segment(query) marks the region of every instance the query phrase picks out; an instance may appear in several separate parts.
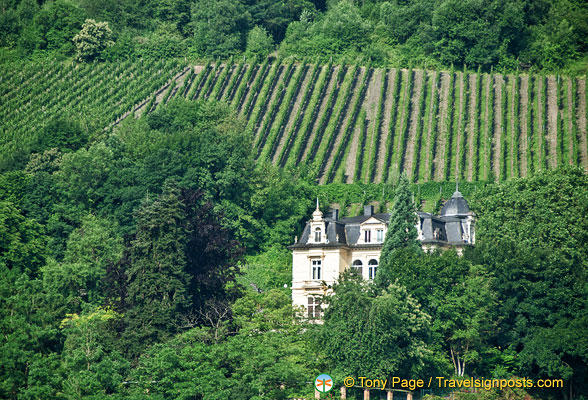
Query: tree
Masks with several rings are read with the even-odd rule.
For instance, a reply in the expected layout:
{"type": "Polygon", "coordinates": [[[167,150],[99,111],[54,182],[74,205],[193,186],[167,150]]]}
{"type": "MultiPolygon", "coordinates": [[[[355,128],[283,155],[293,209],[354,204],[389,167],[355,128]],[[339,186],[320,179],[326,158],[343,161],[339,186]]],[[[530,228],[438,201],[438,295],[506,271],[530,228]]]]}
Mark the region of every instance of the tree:
{"type": "Polygon", "coordinates": [[[344,54],[357,54],[365,46],[369,44],[371,25],[369,21],[364,20],[358,7],[348,0],[344,0],[335,4],[322,16],[315,18],[311,12],[305,10],[301,13],[300,21],[292,22],[288,27],[285,39],[281,42],[280,52],[286,55],[292,55],[297,57],[332,56],[340,56],[344,54]]]}
{"type": "Polygon", "coordinates": [[[193,313],[203,310],[209,302],[227,303],[236,297],[235,279],[238,272],[238,264],[242,259],[243,250],[229,229],[223,226],[223,215],[216,210],[213,203],[205,199],[204,192],[190,189],[181,189],[179,198],[184,207],[184,220],[182,225],[186,239],[186,245],[185,249],[186,261],[185,270],[189,277],[189,290],[191,301],[189,310],[193,313]]]}
{"type": "Polygon", "coordinates": [[[35,138],[35,142],[30,150],[35,153],[41,153],[47,150],[55,148],[62,152],[73,151],[77,150],[86,144],[88,139],[89,133],[82,128],[78,121],[60,116],[48,122],[47,124],[35,138]]]}
{"type": "Polygon", "coordinates": [[[588,365],[588,361],[584,338],[577,337],[576,330],[585,325],[587,320],[585,300],[588,296],[588,221],[577,216],[588,214],[588,178],[582,169],[565,167],[526,178],[489,186],[478,192],[471,201],[472,207],[480,217],[477,223],[477,245],[472,256],[475,263],[485,265],[496,277],[494,290],[500,303],[499,316],[501,323],[496,342],[502,349],[511,346],[519,353],[516,366],[519,374],[558,377],[570,380],[569,385],[575,390],[586,390],[583,380],[579,378],[588,365]],[[567,338],[564,340],[546,341],[545,338],[567,338]]]}
{"type": "Polygon", "coordinates": [[[380,264],[376,281],[381,287],[386,287],[388,283],[393,281],[389,272],[390,266],[395,257],[395,251],[402,249],[406,249],[410,252],[420,252],[420,243],[417,239],[417,234],[416,225],[417,221],[416,208],[413,201],[409,183],[406,177],[402,176],[399,181],[395,194],[386,236],[383,246],[380,258],[380,264]]]}
{"type": "Polygon", "coordinates": [[[40,49],[57,50],[62,53],[71,54],[74,49],[72,39],[78,33],[82,26],[84,18],[84,14],[83,10],[73,3],[65,0],[57,0],[53,2],[45,2],[41,10],[34,16],[34,23],[38,30],[40,37],[40,49]]]}
{"type": "Polygon", "coordinates": [[[60,349],[58,330],[59,319],[63,318],[47,302],[48,294],[44,291],[41,280],[32,278],[17,268],[9,268],[0,260],[0,332],[0,365],[0,397],[8,399],[16,399],[27,392],[34,398],[55,398],[61,379],[59,372],[59,359],[50,353],[60,349]],[[52,374],[47,373],[47,367],[51,367],[52,374]],[[39,368],[45,368],[43,373],[39,368]]]}
{"type": "Polygon", "coordinates": [[[132,371],[132,380],[137,383],[130,390],[140,396],[147,391],[151,394],[182,399],[197,399],[201,398],[218,400],[231,398],[264,399],[285,399],[311,396],[312,388],[307,385],[308,376],[315,376],[319,372],[314,366],[316,357],[311,348],[311,337],[305,325],[297,323],[292,308],[289,294],[282,290],[272,290],[262,294],[249,290],[232,305],[233,324],[230,320],[221,321],[227,329],[217,336],[217,329],[200,327],[189,330],[166,343],[153,346],[139,360],[138,367],[132,371]],[[228,328],[234,331],[229,335],[228,328]]]}
{"type": "Polygon", "coordinates": [[[434,50],[436,56],[446,65],[452,64],[481,65],[488,66],[513,56],[517,49],[513,47],[519,43],[524,32],[524,3],[520,1],[505,2],[501,1],[484,2],[477,0],[458,1],[454,0],[445,0],[433,11],[432,26],[435,37],[434,50]]]}
{"type": "Polygon", "coordinates": [[[392,284],[382,291],[368,282],[363,281],[357,276],[345,273],[333,288],[334,294],[324,299],[328,306],[325,312],[323,325],[318,342],[323,353],[329,362],[330,370],[340,377],[349,376],[378,376],[382,377],[401,376],[414,376],[424,372],[428,368],[435,369],[436,363],[431,346],[431,317],[421,309],[420,304],[400,285],[392,284]]]}
{"type": "Polygon", "coordinates": [[[43,230],[41,226],[34,220],[29,219],[23,216],[20,211],[12,202],[6,201],[0,201],[0,264],[4,265],[8,268],[34,275],[38,272],[39,267],[44,263],[46,255],[42,236],[43,230]]]}
{"type": "Polygon", "coordinates": [[[112,32],[107,22],[97,22],[92,19],[86,19],[81,30],[73,39],[76,49],[76,56],[81,61],[90,61],[100,57],[106,48],[114,45],[112,38],[112,32]]]}
{"type": "Polygon", "coordinates": [[[245,54],[249,57],[254,58],[260,60],[268,56],[271,51],[272,51],[274,46],[272,38],[267,33],[264,28],[256,26],[247,34],[247,45],[245,54]]]}
{"type": "Polygon", "coordinates": [[[188,29],[193,35],[193,39],[192,43],[194,48],[199,55],[213,57],[221,57],[225,58],[235,54],[245,49],[246,38],[246,34],[250,24],[250,15],[239,0],[214,0],[210,1],[200,0],[193,4],[191,21],[188,25],[188,29]]]}
{"type": "Polygon", "coordinates": [[[315,4],[306,0],[289,0],[278,2],[271,0],[244,0],[243,2],[247,7],[255,24],[261,27],[270,34],[272,39],[279,43],[283,40],[287,28],[290,23],[299,19],[302,12],[306,10],[313,12],[315,11],[315,4]]]}
{"type": "Polygon", "coordinates": [[[94,398],[98,395],[110,395],[117,392],[128,372],[130,365],[128,361],[123,358],[119,352],[113,349],[114,340],[110,324],[122,317],[111,310],[98,308],[92,311],[81,315],[75,314],[69,314],[61,323],[61,327],[66,337],[63,352],[63,368],[66,374],[63,380],[63,392],[69,398],[94,398]]]}
{"type": "Polygon", "coordinates": [[[137,234],[131,245],[131,264],[127,270],[128,282],[128,303],[130,308],[126,315],[126,335],[131,355],[137,355],[141,347],[164,340],[179,330],[181,315],[189,309],[191,298],[188,288],[190,283],[190,277],[186,271],[186,251],[187,239],[183,224],[186,216],[178,188],[172,185],[167,185],[162,194],[154,200],[147,199],[137,212],[137,234]]]}
{"type": "Polygon", "coordinates": [[[241,249],[230,233],[221,223],[222,218],[216,214],[212,203],[205,200],[202,192],[179,188],[171,181],[165,185],[163,193],[154,200],[147,199],[137,213],[137,233],[131,242],[129,266],[127,270],[128,284],[126,331],[127,340],[136,348],[130,348],[131,354],[137,355],[144,345],[162,341],[181,330],[209,322],[202,318],[202,313],[211,302],[229,302],[235,298],[237,266],[241,256],[241,249]]]}
{"type": "Polygon", "coordinates": [[[485,270],[479,266],[473,266],[461,280],[448,287],[443,288],[445,293],[437,293],[437,309],[435,315],[436,327],[444,336],[445,342],[448,347],[454,369],[454,376],[466,376],[466,368],[469,368],[470,376],[472,371],[481,372],[477,364],[488,351],[488,338],[491,337],[493,328],[496,323],[495,318],[496,296],[492,289],[492,281],[485,270]]]}
{"type": "Polygon", "coordinates": [[[79,313],[87,307],[91,309],[104,304],[107,288],[104,281],[108,268],[115,264],[122,257],[123,247],[122,239],[116,235],[117,227],[110,222],[88,214],[82,221],[81,227],[72,232],[68,240],[64,257],[62,262],[51,260],[42,268],[44,286],[47,291],[52,294],[53,304],[56,310],[63,310],[67,313],[79,313]]]}

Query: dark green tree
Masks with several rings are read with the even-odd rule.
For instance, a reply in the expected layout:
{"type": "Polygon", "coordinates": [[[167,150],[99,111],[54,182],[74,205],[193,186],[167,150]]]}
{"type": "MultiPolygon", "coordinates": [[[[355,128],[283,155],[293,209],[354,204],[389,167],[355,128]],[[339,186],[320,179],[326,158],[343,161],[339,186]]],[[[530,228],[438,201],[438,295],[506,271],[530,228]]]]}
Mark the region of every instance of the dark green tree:
{"type": "Polygon", "coordinates": [[[388,283],[393,282],[392,276],[389,271],[391,264],[394,260],[396,251],[402,249],[407,249],[409,252],[420,253],[420,243],[417,239],[417,232],[416,227],[417,219],[416,210],[410,189],[410,185],[406,177],[401,176],[396,189],[386,236],[383,246],[380,258],[380,264],[376,281],[381,287],[386,287],[388,283]]]}
{"type": "Polygon", "coordinates": [[[324,322],[317,343],[324,353],[329,363],[329,368],[337,377],[352,376],[378,376],[382,377],[418,375],[426,370],[435,368],[435,354],[430,346],[431,334],[431,317],[421,309],[420,304],[401,285],[393,284],[383,291],[348,272],[340,280],[333,288],[335,294],[324,299],[328,304],[324,317],[324,322]]]}
{"type": "Polygon", "coordinates": [[[578,336],[576,332],[585,331],[587,322],[586,305],[588,282],[588,222],[579,216],[588,214],[588,178],[583,170],[568,167],[542,173],[532,177],[489,186],[475,194],[472,207],[480,217],[477,226],[477,246],[472,256],[475,263],[484,264],[496,277],[494,290],[501,305],[499,310],[500,330],[495,340],[501,348],[513,347],[519,354],[516,367],[520,375],[560,377],[567,380],[566,388],[572,387],[572,392],[586,392],[585,381],[580,377],[587,370],[588,356],[585,338],[578,336]],[[552,341],[546,338],[566,338],[552,341]]]}
{"type": "Polygon", "coordinates": [[[50,50],[57,50],[62,53],[72,54],[74,48],[72,39],[81,29],[85,16],[83,10],[72,2],[64,0],[55,0],[57,1],[46,2],[41,10],[35,15],[34,22],[38,30],[40,37],[40,48],[50,50]]]}
{"type": "Polygon", "coordinates": [[[242,51],[245,49],[246,37],[247,32],[250,26],[251,20],[250,14],[239,0],[199,0],[192,5],[192,16],[191,21],[188,26],[189,31],[193,34],[193,38],[192,45],[198,54],[202,56],[217,57],[227,57],[242,51]]]}
{"type": "Polygon", "coordinates": [[[166,185],[162,194],[155,199],[147,199],[137,212],[137,231],[135,239],[131,243],[131,256],[130,265],[127,271],[128,281],[128,301],[129,310],[126,314],[126,338],[130,355],[137,355],[139,348],[163,340],[179,330],[181,315],[189,309],[191,298],[188,288],[190,283],[190,277],[185,270],[187,237],[184,227],[185,212],[178,188],[172,185],[166,185]]]}

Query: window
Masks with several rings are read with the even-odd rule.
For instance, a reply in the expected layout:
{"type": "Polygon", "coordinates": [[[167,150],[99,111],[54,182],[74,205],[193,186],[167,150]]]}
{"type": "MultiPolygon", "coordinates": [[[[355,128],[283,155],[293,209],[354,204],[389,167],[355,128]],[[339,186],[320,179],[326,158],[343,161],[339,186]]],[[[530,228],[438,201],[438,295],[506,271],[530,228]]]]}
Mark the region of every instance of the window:
{"type": "Polygon", "coordinates": [[[377,271],[378,261],[374,259],[371,259],[368,263],[368,267],[369,279],[374,279],[376,275],[377,271]]]}
{"type": "Polygon", "coordinates": [[[369,230],[367,230],[364,232],[365,236],[365,243],[370,243],[371,241],[371,231],[369,230]]]}
{"type": "Polygon", "coordinates": [[[384,241],[384,233],[383,229],[378,229],[377,231],[376,229],[377,237],[377,242],[381,242],[380,243],[384,241]]]}
{"type": "Polygon", "coordinates": [[[320,243],[321,241],[321,229],[317,227],[315,230],[315,243],[320,243]]]}
{"type": "Polygon", "coordinates": [[[363,276],[363,264],[361,260],[355,260],[354,262],[353,260],[352,267],[360,274],[358,275],[363,276]]]}
{"type": "Polygon", "coordinates": [[[308,305],[307,309],[308,313],[308,318],[311,319],[320,318],[322,309],[320,303],[319,299],[315,297],[309,296],[308,299],[308,305]]]}
{"type": "Polygon", "coordinates": [[[315,280],[320,280],[321,278],[321,265],[322,261],[319,259],[313,259],[312,262],[312,279],[315,280]]]}

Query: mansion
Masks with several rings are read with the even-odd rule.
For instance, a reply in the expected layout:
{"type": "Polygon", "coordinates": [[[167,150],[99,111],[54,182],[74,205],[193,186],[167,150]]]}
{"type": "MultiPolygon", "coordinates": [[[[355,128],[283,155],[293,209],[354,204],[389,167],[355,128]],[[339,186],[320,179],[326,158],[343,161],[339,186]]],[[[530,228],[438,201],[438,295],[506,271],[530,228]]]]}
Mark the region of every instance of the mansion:
{"type": "MultiPolygon", "coordinates": [[[[338,278],[340,273],[351,267],[356,269],[364,279],[374,279],[377,273],[380,255],[388,227],[390,213],[374,213],[374,207],[370,205],[364,207],[364,215],[348,218],[339,219],[339,210],[334,209],[330,216],[325,217],[319,208],[317,199],[317,207],[304,229],[301,236],[289,249],[293,251],[292,286],[292,295],[293,305],[305,307],[309,318],[318,318],[321,314],[321,307],[318,301],[319,296],[326,294],[328,289],[338,278]]],[[[461,193],[456,190],[451,199],[444,204],[440,216],[422,212],[418,212],[417,232],[424,251],[431,251],[437,248],[456,248],[460,254],[465,247],[472,246],[475,242],[474,217],[461,193]]]]}

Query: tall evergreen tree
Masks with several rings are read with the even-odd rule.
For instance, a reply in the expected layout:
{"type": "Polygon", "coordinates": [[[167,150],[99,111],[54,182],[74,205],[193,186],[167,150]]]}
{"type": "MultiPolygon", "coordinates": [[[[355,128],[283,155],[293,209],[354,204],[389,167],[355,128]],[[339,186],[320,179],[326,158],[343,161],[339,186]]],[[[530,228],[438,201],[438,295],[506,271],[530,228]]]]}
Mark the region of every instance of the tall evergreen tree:
{"type": "Polygon", "coordinates": [[[390,261],[390,257],[394,250],[401,248],[411,248],[416,249],[421,247],[417,239],[417,234],[416,225],[417,221],[416,208],[413,200],[409,182],[405,176],[401,176],[395,192],[395,196],[387,233],[383,246],[380,263],[390,261]]]}
{"type": "Polygon", "coordinates": [[[408,180],[405,176],[401,176],[395,192],[395,196],[386,236],[383,246],[380,258],[380,264],[376,281],[380,285],[386,287],[390,282],[388,271],[390,271],[392,262],[399,257],[404,258],[408,257],[410,259],[412,255],[420,254],[420,244],[417,239],[417,234],[416,225],[417,221],[416,210],[410,189],[410,185],[408,180]],[[402,252],[405,254],[398,254],[402,252]]]}
{"type": "MultiPolygon", "coordinates": [[[[156,200],[143,204],[137,214],[137,230],[136,237],[131,244],[131,264],[127,271],[128,281],[128,304],[131,308],[126,315],[127,328],[126,335],[132,345],[141,346],[160,341],[178,330],[180,315],[189,307],[191,299],[187,289],[189,285],[190,277],[185,271],[186,261],[186,247],[187,239],[184,227],[185,209],[180,197],[180,190],[173,185],[166,184],[163,192],[156,200]]],[[[129,348],[130,354],[136,354],[137,349],[129,348]]]]}

